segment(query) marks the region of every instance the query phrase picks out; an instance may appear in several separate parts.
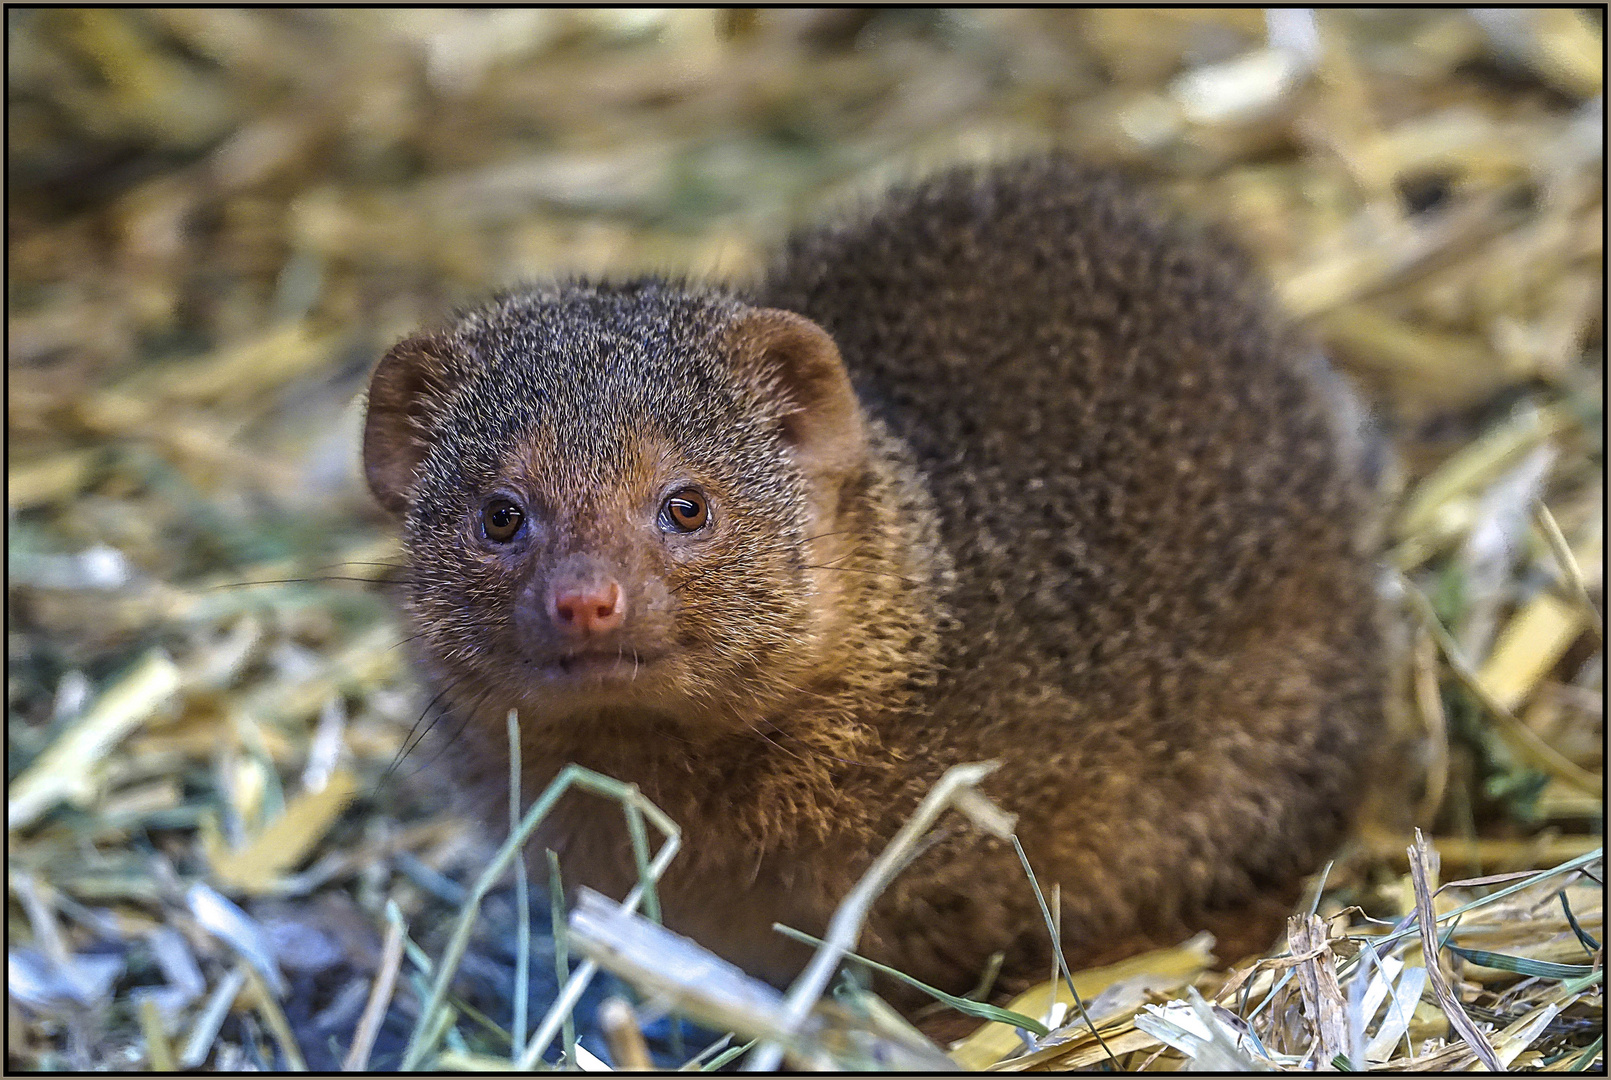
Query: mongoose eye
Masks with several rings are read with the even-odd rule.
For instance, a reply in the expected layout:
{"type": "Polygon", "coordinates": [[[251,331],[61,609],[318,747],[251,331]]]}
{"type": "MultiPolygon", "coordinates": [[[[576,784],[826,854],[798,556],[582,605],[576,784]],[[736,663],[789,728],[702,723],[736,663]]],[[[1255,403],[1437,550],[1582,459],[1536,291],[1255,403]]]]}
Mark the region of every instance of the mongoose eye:
{"type": "Polygon", "coordinates": [[[507,499],[499,498],[490,502],[484,507],[481,515],[482,529],[486,538],[497,543],[508,543],[519,531],[524,519],[523,511],[513,502],[507,499]]]}
{"type": "Polygon", "coordinates": [[[709,508],[705,497],[696,489],[684,487],[667,498],[662,507],[658,522],[663,531],[681,533],[692,533],[704,527],[709,522],[709,508]]]}

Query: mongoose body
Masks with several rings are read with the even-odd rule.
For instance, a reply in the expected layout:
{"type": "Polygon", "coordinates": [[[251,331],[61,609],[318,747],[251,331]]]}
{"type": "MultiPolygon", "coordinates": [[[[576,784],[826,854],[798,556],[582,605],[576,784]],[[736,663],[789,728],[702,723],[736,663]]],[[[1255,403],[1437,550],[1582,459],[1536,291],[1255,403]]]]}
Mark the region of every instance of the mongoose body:
{"type": "MultiPolygon", "coordinates": [[[[742,290],[648,279],[618,284],[575,282],[516,290],[394,348],[373,379],[364,451],[372,489],[403,520],[408,606],[423,663],[454,718],[459,784],[496,791],[507,765],[504,716],[518,708],[528,798],[571,761],[636,784],[684,828],[683,849],[659,890],[666,923],[754,973],[781,983],[808,954],[770,929],[778,921],[820,936],[835,906],[947,766],[998,759],[984,791],[1018,818],[1017,832],[1044,889],[1059,885],[1064,949],[1075,966],[1174,940],[1201,926],[1232,936],[1221,951],[1269,945],[1296,887],[1346,831],[1379,717],[1383,666],[1373,572],[1373,446],[1340,382],[1282,323],[1234,250],[1169,223],[1113,175],[1056,160],[944,173],[789,242],[761,285],[742,290]]],[[[860,951],[937,987],[966,992],[998,950],[1011,986],[1047,972],[1048,932],[1013,848],[953,820],[875,905],[860,951]]],[[[579,793],[566,800],[540,843],[559,852],[564,880],[623,896],[636,874],[619,812],[579,793]]]]}

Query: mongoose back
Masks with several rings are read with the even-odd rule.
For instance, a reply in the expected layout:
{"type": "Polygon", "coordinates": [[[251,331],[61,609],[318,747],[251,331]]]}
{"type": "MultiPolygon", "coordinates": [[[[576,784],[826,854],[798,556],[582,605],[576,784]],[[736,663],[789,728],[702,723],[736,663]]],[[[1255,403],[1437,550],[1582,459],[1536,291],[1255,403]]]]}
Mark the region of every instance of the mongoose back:
{"type": "MultiPolygon", "coordinates": [[[[1055,159],[942,173],[789,241],[760,285],[738,289],[649,278],[614,284],[573,282],[519,289],[396,346],[373,375],[363,451],[372,490],[403,522],[407,601],[423,664],[455,721],[459,783],[496,793],[508,765],[504,716],[518,708],[528,798],[571,761],[636,784],[684,828],[683,848],[659,891],[667,924],[760,976],[783,983],[809,954],[770,928],[777,921],[820,936],[836,905],[947,766],[998,759],[984,791],[1018,818],[1017,832],[1043,887],[1060,886],[1063,944],[1072,965],[1101,962],[1208,927],[1222,935],[1221,956],[1270,945],[1299,883],[1346,831],[1380,715],[1383,662],[1374,579],[1374,446],[1341,382],[1280,320],[1242,258],[1224,243],[1177,226],[1110,173],[1055,159]]],[[[1045,976],[1051,943],[1013,848],[953,820],[875,904],[860,951],[932,985],[964,993],[999,951],[1008,989],[1045,976]]],[[[559,852],[564,880],[622,896],[636,877],[621,814],[578,794],[564,801],[540,843],[559,852]]]]}

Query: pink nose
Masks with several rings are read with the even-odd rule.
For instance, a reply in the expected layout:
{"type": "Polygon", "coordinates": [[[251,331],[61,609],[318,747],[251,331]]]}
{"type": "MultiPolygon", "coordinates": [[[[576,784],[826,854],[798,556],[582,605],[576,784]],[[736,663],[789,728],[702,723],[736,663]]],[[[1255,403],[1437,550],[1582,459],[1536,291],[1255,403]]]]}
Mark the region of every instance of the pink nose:
{"type": "Polygon", "coordinates": [[[612,579],[555,593],[552,602],[552,614],[555,625],[563,631],[579,637],[605,633],[621,625],[624,613],[623,594],[620,585],[612,579]]]}

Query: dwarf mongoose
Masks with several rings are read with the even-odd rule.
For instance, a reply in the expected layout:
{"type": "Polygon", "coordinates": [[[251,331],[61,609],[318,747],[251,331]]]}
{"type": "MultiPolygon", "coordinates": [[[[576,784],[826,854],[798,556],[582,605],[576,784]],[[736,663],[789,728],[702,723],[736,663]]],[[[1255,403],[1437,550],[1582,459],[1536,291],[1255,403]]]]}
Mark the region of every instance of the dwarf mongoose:
{"type": "MultiPolygon", "coordinates": [[[[760,284],[740,288],[649,278],[522,287],[395,346],[373,374],[363,451],[369,484],[403,526],[407,606],[424,666],[459,728],[458,783],[496,786],[508,765],[504,716],[518,708],[528,797],[571,761],[636,784],[684,828],[683,848],[659,890],[667,926],[778,983],[796,974],[808,952],[770,929],[778,921],[820,936],[836,904],[948,765],[999,759],[984,791],[1018,818],[1018,833],[1043,887],[1060,886],[1066,956],[1079,966],[1213,927],[1245,949],[1269,945],[1297,885],[1344,835],[1380,716],[1384,664],[1373,569],[1377,448],[1348,392],[1303,339],[1284,328],[1262,286],[1230,245],[1175,224],[1113,174],[1056,158],[943,173],[790,240],[760,284]]],[[[1014,850],[954,819],[876,904],[859,951],[940,988],[965,992],[998,950],[1009,980],[1046,977],[1050,941],[1014,850]]],[[[593,797],[569,796],[540,842],[559,852],[564,880],[621,896],[636,878],[621,815],[593,797]]]]}

